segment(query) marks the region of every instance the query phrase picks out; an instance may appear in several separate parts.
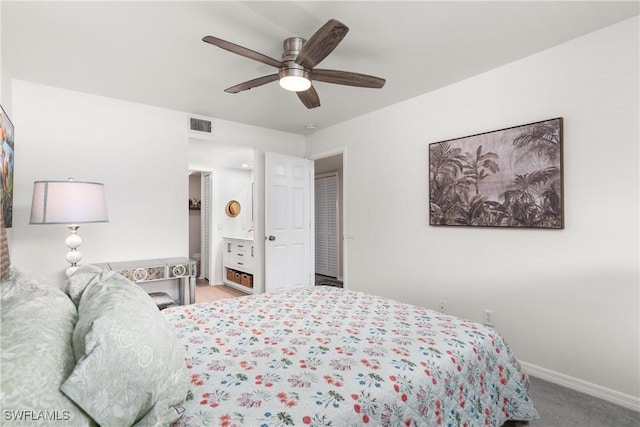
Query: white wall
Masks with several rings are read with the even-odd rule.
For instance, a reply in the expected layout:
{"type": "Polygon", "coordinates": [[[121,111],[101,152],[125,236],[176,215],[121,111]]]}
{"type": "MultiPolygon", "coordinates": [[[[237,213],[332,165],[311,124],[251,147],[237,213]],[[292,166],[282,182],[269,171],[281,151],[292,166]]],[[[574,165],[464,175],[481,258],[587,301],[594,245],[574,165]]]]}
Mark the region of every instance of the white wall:
{"type": "MultiPolygon", "coordinates": [[[[207,141],[203,147],[188,140],[186,113],[50,87],[13,79],[10,92],[13,109],[12,120],[16,128],[16,165],[14,199],[14,222],[10,234],[12,263],[30,271],[46,280],[62,284],[66,267],[64,238],[69,234],[64,226],[28,225],[33,182],[39,180],[75,178],[105,183],[110,222],[102,224],[88,224],[81,226],[83,263],[189,256],[187,200],[189,196],[187,173],[191,165],[216,164],[209,152],[220,144],[248,148],[255,151],[254,171],[258,174],[256,185],[263,185],[264,165],[264,150],[299,156],[304,155],[304,137],[221,120],[215,120],[216,141],[207,141]]],[[[149,290],[167,290],[177,297],[177,290],[144,285],[149,290]]],[[[264,195],[256,194],[258,209],[264,209],[264,195]]],[[[255,255],[261,260],[264,242],[259,241],[255,255]]],[[[256,235],[264,235],[261,221],[256,226],[256,235]]],[[[260,278],[264,263],[258,266],[260,278]]]]}
{"type": "Polygon", "coordinates": [[[252,211],[252,172],[249,170],[227,169],[218,169],[214,171],[214,193],[213,208],[217,214],[215,227],[218,232],[226,237],[241,237],[239,238],[251,237],[251,230],[253,224],[252,211]],[[241,208],[240,213],[235,217],[230,217],[225,214],[226,204],[232,200],[239,201],[241,208]]]}
{"type": "Polygon", "coordinates": [[[80,250],[83,254],[83,263],[188,256],[188,224],[186,202],[188,192],[187,171],[187,134],[184,113],[13,80],[12,97],[16,131],[14,218],[12,245],[12,262],[52,281],[61,282],[64,278],[66,248],[63,242],[68,232],[64,226],[28,224],[33,184],[35,180],[63,180],[69,177],[104,183],[108,205],[109,223],[87,224],[80,227],[79,233],[83,240],[80,250]]]}
{"type": "Polygon", "coordinates": [[[253,227],[252,210],[253,195],[252,190],[252,172],[248,170],[228,169],[214,169],[213,178],[213,196],[214,242],[213,246],[217,255],[214,266],[215,270],[213,283],[222,284],[223,277],[222,258],[224,237],[253,237],[253,233],[249,231],[253,227]],[[238,200],[242,209],[237,217],[230,217],[225,214],[226,204],[232,200],[238,200]]]}
{"type": "Polygon", "coordinates": [[[530,368],[595,392],[619,398],[619,402],[639,409],[639,264],[638,237],[639,73],[638,18],[634,18],[492,71],[316,133],[307,138],[307,155],[346,145],[349,155],[345,158],[346,226],[357,235],[347,241],[346,279],[348,288],[367,291],[437,309],[439,300],[446,300],[446,312],[480,321],[483,308],[495,310],[496,328],[503,333],[519,358],[530,368]],[[428,225],[428,144],[435,142],[551,118],[564,116],[564,182],[566,227],[563,231],[434,227],[428,225]]]}

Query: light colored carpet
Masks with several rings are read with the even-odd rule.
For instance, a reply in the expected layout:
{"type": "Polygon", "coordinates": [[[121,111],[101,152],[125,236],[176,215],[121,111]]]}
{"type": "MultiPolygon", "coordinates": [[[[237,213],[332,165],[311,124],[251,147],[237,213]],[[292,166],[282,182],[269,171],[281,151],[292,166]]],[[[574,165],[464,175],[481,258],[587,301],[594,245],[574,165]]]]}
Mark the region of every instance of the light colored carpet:
{"type": "Polygon", "coordinates": [[[576,391],[531,376],[529,392],[541,419],[529,422],[528,427],[640,427],[640,413],[576,391]]]}

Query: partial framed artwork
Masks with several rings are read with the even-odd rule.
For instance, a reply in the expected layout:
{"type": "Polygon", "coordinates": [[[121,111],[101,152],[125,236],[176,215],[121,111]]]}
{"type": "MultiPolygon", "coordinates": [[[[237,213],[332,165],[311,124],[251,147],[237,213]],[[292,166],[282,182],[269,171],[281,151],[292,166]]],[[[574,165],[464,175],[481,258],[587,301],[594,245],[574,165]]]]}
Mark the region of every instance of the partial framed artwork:
{"type": "Polygon", "coordinates": [[[504,227],[554,229],[564,229],[563,176],[563,117],[547,120],[454,139],[429,144],[429,203],[430,225],[438,226],[504,227]]]}
{"type": "Polygon", "coordinates": [[[14,126],[3,108],[0,106],[1,113],[0,116],[0,177],[1,181],[0,192],[0,207],[2,211],[5,227],[9,229],[12,225],[13,194],[14,180],[14,126]]]}

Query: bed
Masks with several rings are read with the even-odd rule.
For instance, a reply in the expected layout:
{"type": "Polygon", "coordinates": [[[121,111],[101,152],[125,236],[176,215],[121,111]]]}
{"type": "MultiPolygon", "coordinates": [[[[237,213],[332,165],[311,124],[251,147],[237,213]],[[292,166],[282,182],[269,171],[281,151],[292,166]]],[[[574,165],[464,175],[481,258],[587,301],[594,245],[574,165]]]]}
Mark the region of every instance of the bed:
{"type": "Polygon", "coordinates": [[[175,331],[179,341],[186,349],[190,385],[184,413],[174,426],[234,425],[239,426],[284,426],[289,425],[334,426],[372,425],[379,426],[501,426],[507,420],[530,420],[538,417],[527,392],[529,379],[521,370],[517,361],[498,333],[489,327],[377,296],[325,286],[319,286],[166,309],[163,314],[175,331]]]}
{"type": "Polygon", "coordinates": [[[322,286],[168,308],[161,312],[141,288],[120,275],[91,266],[81,266],[61,287],[39,280],[36,275],[13,266],[2,276],[0,313],[2,317],[1,344],[2,383],[1,398],[3,425],[128,426],[317,426],[502,426],[509,420],[531,420],[539,417],[528,395],[528,378],[499,334],[489,327],[366,293],[322,286]]]}

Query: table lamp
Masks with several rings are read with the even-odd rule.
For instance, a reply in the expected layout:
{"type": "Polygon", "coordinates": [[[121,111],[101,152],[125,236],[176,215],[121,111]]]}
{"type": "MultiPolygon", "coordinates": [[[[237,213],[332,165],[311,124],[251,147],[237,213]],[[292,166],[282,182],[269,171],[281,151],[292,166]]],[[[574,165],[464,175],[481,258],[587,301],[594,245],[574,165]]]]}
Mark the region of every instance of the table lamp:
{"type": "Polygon", "coordinates": [[[66,181],[38,181],[34,182],[30,224],[66,224],[71,234],[64,240],[69,250],[65,258],[71,264],[64,272],[69,277],[77,268],[82,256],[78,249],[82,241],[77,232],[80,224],[87,223],[108,222],[104,185],[100,183],[79,181],[70,178],[66,181]]]}

